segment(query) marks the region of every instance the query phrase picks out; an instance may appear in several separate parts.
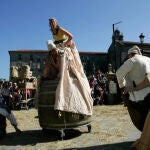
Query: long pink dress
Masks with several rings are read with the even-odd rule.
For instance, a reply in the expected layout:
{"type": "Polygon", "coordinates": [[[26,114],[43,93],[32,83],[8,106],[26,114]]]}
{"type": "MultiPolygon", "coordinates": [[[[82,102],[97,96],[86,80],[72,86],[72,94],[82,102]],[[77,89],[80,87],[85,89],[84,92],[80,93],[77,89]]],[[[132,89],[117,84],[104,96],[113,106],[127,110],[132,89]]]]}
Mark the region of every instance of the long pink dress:
{"type": "Polygon", "coordinates": [[[92,115],[93,105],[93,100],[91,96],[90,88],[89,83],[85,74],[83,70],[83,66],[82,66],[79,54],[76,48],[69,48],[65,47],[64,49],[63,47],[64,53],[62,57],[61,55],[61,63],[60,78],[56,91],[56,97],[54,109],[63,111],[77,113],[77,114],[92,115]]]}

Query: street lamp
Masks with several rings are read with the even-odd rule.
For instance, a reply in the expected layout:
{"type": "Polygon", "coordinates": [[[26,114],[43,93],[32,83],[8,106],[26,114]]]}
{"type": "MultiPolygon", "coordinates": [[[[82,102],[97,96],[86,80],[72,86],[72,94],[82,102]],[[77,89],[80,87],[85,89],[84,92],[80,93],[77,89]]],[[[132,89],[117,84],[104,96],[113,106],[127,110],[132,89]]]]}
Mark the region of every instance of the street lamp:
{"type": "Polygon", "coordinates": [[[139,37],[140,38],[141,46],[141,50],[142,56],[144,54],[143,45],[144,41],[144,37],[145,37],[142,32],[139,37]]]}
{"type": "Polygon", "coordinates": [[[114,29],[115,25],[116,25],[120,23],[122,23],[122,21],[119,21],[119,22],[112,24],[113,30],[113,44],[115,56],[115,72],[117,69],[117,62],[116,57],[117,59],[116,54],[115,41],[116,40],[115,33],[115,27],[114,29]]]}

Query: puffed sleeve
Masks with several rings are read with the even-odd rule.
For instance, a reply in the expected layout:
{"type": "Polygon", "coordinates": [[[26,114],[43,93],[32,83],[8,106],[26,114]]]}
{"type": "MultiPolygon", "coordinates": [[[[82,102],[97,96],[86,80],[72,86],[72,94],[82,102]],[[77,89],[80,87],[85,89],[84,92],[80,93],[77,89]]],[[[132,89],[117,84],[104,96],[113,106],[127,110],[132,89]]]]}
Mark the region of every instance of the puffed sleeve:
{"type": "Polygon", "coordinates": [[[130,72],[132,70],[133,66],[133,62],[129,59],[128,60],[124,62],[124,63],[116,72],[116,74],[119,86],[121,88],[125,87],[126,83],[125,78],[129,71],[130,72]]]}

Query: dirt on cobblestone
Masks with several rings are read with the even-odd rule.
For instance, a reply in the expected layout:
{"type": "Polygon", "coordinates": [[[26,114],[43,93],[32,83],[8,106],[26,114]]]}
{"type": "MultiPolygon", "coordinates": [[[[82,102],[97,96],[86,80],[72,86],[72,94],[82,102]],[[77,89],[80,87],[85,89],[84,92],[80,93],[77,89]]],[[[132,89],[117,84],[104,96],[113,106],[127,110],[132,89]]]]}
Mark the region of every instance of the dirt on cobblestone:
{"type": "Polygon", "coordinates": [[[38,114],[37,110],[33,108],[28,110],[13,111],[14,115],[16,116],[19,128],[22,130],[22,134],[18,136],[15,133],[14,129],[7,120],[7,134],[0,142],[0,149],[3,150],[75,150],[79,149],[84,150],[84,149],[95,150],[126,150],[130,149],[133,142],[139,137],[141,133],[135,128],[131,121],[127,111],[127,108],[122,105],[110,105],[104,106],[98,106],[94,106],[93,114],[91,123],[92,129],[90,133],[88,133],[87,126],[82,126],[69,130],[65,130],[65,136],[62,140],[60,137],[60,132],[56,131],[51,131],[43,132],[39,124],[38,118],[38,114]]]}

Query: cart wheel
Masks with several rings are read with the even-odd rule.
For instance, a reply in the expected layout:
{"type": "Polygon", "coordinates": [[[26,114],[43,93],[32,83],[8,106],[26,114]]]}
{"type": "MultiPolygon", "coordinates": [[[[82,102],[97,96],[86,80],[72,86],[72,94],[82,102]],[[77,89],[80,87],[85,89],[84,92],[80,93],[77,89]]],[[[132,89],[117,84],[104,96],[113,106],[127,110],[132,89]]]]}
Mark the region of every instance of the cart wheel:
{"type": "Polygon", "coordinates": [[[87,124],[88,131],[90,134],[91,130],[92,127],[90,123],[88,126],[87,124]]]}

